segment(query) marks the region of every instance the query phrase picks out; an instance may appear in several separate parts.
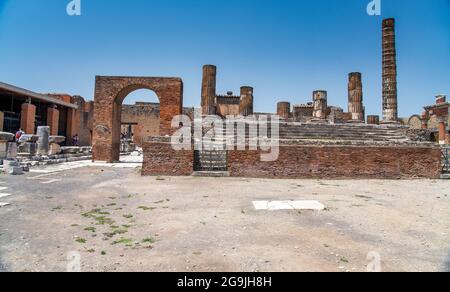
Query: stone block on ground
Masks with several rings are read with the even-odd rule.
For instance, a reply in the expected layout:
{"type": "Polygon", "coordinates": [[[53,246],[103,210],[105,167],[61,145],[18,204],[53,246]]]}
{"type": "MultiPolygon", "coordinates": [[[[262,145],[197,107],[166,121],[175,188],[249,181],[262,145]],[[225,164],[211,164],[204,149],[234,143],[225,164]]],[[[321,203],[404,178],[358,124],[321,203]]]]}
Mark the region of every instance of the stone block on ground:
{"type": "Polygon", "coordinates": [[[32,142],[23,142],[25,143],[21,143],[18,147],[18,153],[26,153],[32,156],[36,155],[37,151],[37,144],[32,142]]]}
{"type": "Polygon", "coordinates": [[[7,174],[12,175],[21,175],[23,174],[23,170],[22,167],[18,166],[14,166],[9,168],[8,167],[7,174]]]}
{"type": "Polygon", "coordinates": [[[25,134],[21,136],[19,140],[19,143],[35,143],[39,140],[39,136],[35,135],[27,134],[25,134]]]}
{"type": "Polygon", "coordinates": [[[51,143],[50,146],[49,151],[49,155],[57,155],[61,153],[61,147],[60,145],[55,143],[51,143]]]}
{"type": "Polygon", "coordinates": [[[81,148],[79,147],[61,147],[61,153],[64,154],[75,154],[80,152],[81,150],[81,148]]]}
{"type": "Polygon", "coordinates": [[[60,144],[64,142],[65,142],[66,138],[67,137],[61,136],[50,136],[49,138],[49,142],[50,144],[57,143],[55,144],[60,144]]]}

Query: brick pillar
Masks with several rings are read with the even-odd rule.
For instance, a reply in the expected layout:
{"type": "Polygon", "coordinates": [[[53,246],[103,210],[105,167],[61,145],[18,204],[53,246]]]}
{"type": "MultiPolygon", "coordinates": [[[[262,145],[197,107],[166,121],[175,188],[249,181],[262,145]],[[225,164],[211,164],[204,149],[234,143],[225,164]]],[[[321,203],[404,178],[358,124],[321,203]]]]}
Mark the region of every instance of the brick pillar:
{"type": "Polygon", "coordinates": [[[76,134],[77,134],[78,129],[77,126],[77,110],[71,108],[67,110],[67,119],[66,128],[67,126],[66,132],[66,136],[67,134],[66,140],[68,143],[68,145],[72,145],[72,137],[76,134]]]}
{"type": "Polygon", "coordinates": [[[362,74],[358,72],[354,72],[349,74],[348,90],[348,102],[349,112],[352,116],[351,122],[363,123],[365,119],[364,113],[363,100],[362,74]]]}
{"type": "Polygon", "coordinates": [[[319,90],[313,92],[314,109],[313,116],[314,118],[319,119],[325,120],[327,117],[327,112],[328,108],[327,101],[327,91],[319,90]]]}
{"type": "Polygon", "coordinates": [[[4,113],[0,111],[0,132],[3,131],[4,121],[4,113]]]}
{"type": "Polygon", "coordinates": [[[382,34],[383,52],[383,71],[382,75],[383,89],[383,123],[398,123],[398,110],[397,87],[397,71],[396,54],[395,31],[395,19],[383,19],[383,30],[382,34]]]}
{"type": "Polygon", "coordinates": [[[23,105],[22,103],[21,114],[21,127],[23,131],[27,134],[34,134],[35,130],[35,124],[36,106],[30,103],[24,103],[23,105]]]}
{"type": "Polygon", "coordinates": [[[53,136],[58,136],[59,122],[59,110],[55,107],[49,107],[47,111],[47,126],[51,127],[50,128],[50,135],[53,136]]]}
{"type": "Polygon", "coordinates": [[[279,102],[277,105],[277,115],[280,116],[281,119],[289,119],[291,111],[291,104],[288,102],[279,102]]]}
{"type": "Polygon", "coordinates": [[[217,70],[216,66],[210,65],[204,65],[203,69],[202,88],[201,97],[202,115],[216,115],[216,78],[217,70]]]}

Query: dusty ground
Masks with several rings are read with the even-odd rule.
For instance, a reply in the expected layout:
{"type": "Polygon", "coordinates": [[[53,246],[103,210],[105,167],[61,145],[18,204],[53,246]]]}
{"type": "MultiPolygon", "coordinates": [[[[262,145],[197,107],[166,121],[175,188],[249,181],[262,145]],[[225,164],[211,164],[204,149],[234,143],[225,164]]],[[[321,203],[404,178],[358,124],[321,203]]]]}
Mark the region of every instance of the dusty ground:
{"type": "Polygon", "coordinates": [[[80,252],[82,271],[365,271],[371,261],[366,258],[369,252],[380,254],[382,271],[450,271],[450,186],[449,181],[368,181],[266,180],[261,179],[140,177],[137,169],[115,168],[98,166],[81,168],[46,174],[33,173],[18,177],[0,176],[0,184],[11,196],[0,199],[12,205],[0,209],[0,271],[67,271],[69,252],[80,252]],[[255,211],[252,205],[253,200],[318,200],[327,206],[327,211],[255,211]]]}

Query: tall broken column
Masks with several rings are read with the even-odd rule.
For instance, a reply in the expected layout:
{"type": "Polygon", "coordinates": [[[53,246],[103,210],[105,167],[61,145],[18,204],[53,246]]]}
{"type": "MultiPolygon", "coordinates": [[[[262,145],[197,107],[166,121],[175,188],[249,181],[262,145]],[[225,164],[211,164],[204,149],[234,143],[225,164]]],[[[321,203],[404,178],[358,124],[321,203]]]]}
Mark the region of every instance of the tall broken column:
{"type": "Polygon", "coordinates": [[[240,90],[239,114],[243,116],[248,116],[253,115],[254,111],[253,105],[254,101],[253,92],[253,88],[248,86],[242,86],[240,90]]]}
{"type": "Polygon", "coordinates": [[[351,122],[362,123],[365,121],[363,101],[362,75],[362,74],[358,72],[354,72],[349,74],[348,92],[348,102],[349,112],[351,115],[351,122]]]}
{"type": "Polygon", "coordinates": [[[277,105],[277,115],[282,119],[286,120],[290,118],[291,114],[291,104],[288,102],[279,102],[277,105]]]}
{"type": "Polygon", "coordinates": [[[205,65],[203,68],[202,89],[201,95],[201,99],[202,115],[216,115],[216,78],[217,70],[216,66],[212,65],[205,65]]]}
{"type": "Polygon", "coordinates": [[[383,123],[398,123],[398,109],[397,86],[397,73],[396,54],[395,31],[395,19],[391,18],[383,20],[383,30],[382,34],[383,52],[383,71],[382,75],[383,89],[383,123]]]}
{"type": "Polygon", "coordinates": [[[322,90],[318,90],[313,92],[313,96],[314,108],[313,117],[316,119],[322,120],[326,120],[327,116],[328,107],[327,102],[327,91],[322,90]]]}

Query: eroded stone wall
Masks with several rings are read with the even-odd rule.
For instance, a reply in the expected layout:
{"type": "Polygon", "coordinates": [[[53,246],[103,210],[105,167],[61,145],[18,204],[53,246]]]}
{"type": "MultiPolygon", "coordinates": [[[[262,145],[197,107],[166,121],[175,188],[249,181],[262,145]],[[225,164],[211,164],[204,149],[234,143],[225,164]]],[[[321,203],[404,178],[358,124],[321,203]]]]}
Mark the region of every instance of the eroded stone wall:
{"type": "Polygon", "coordinates": [[[334,179],[399,179],[422,178],[434,179],[439,178],[441,171],[441,153],[439,148],[428,146],[388,146],[384,147],[370,146],[323,146],[289,145],[280,147],[279,159],[273,162],[261,162],[260,151],[230,151],[228,157],[228,168],[232,177],[284,178],[311,178],[334,179]]]}

